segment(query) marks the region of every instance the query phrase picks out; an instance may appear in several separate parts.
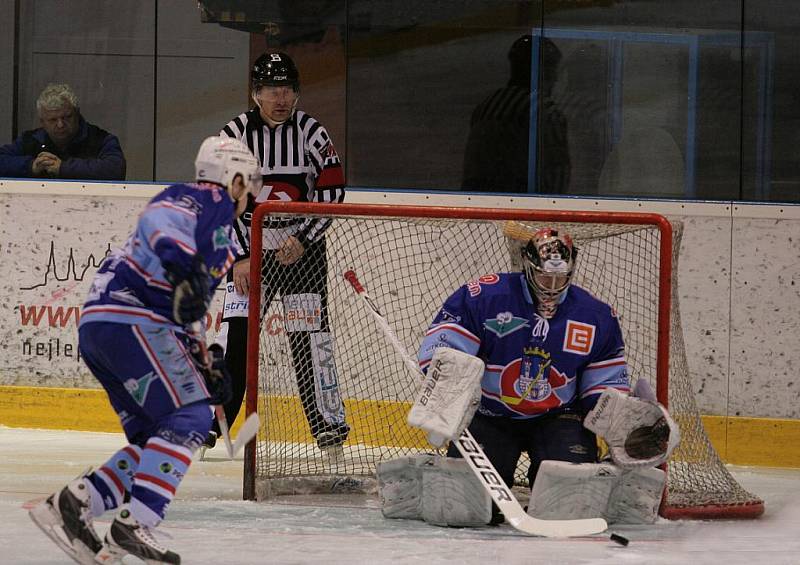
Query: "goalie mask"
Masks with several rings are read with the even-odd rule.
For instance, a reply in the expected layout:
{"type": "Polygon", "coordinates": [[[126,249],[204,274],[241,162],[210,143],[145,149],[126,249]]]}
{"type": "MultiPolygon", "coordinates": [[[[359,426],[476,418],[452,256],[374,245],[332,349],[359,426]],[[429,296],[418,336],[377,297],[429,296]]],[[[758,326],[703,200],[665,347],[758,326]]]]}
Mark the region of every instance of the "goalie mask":
{"type": "MultiPolygon", "coordinates": [[[[196,173],[196,179],[201,182],[209,182],[218,184],[224,187],[229,191],[236,176],[240,175],[248,192],[255,195],[261,190],[261,168],[258,161],[248,148],[239,140],[222,136],[218,137],[213,136],[206,139],[202,144],[198,152],[195,163],[196,173]]],[[[234,200],[240,200],[231,195],[234,200]]]]}
{"type": "Polygon", "coordinates": [[[552,228],[543,228],[536,231],[526,246],[522,250],[523,267],[527,282],[536,299],[537,311],[542,317],[547,319],[552,318],[564,294],[567,290],[574,272],[577,250],[574,246],[571,237],[552,228]]]}

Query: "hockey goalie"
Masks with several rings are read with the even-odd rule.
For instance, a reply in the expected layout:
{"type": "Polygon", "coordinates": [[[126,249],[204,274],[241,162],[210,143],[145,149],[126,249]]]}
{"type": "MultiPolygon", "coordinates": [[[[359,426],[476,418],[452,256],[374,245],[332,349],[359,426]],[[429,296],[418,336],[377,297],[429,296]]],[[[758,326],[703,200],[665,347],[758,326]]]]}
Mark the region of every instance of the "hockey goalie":
{"type": "Polygon", "coordinates": [[[679,442],[678,427],[642,379],[631,392],[621,329],[614,309],[571,282],[578,252],[569,235],[551,227],[537,230],[522,250],[522,272],[494,273],[466,283],[445,301],[429,328],[418,352],[418,362],[426,375],[407,419],[410,425],[423,429],[433,447],[448,445],[447,456],[423,455],[380,463],[377,470],[383,512],[386,517],[421,519],[439,525],[468,526],[502,522],[503,518],[474,470],[467,466],[455,444],[466,426],[508,487],[512,486],[518,461],[524,452],[531,458],[527,477],[532,487],[527,514],[544,520],[572,520],[601,517],[612,523],[651,523],[655,520],[667,477],[658,466],[666,461],[679,442]],[[601,462],[598,456],[598,437],[607,444],[609,457],[601,462]]]}

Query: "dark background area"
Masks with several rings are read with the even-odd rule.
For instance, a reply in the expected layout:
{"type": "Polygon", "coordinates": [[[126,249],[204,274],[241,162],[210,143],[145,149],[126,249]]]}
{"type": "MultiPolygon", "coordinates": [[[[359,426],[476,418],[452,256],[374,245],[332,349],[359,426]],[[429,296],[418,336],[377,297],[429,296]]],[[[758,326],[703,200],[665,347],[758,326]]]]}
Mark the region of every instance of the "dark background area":
{"type": "Polygon", "coordinates": [[[401,3],[382,0],[235,1],[145,0],[107,2],[36,0],[0,0],[0,9],[15,16],[0,24],[3,47],[0,57],[0,142],[36,125],[34,100],[47,81],[65,81],[76,87],[85,117],[119,136],[129,162],[128,180],[167,182],[191,176],[191,161],[198,142],[249,106],[247,78],[250,62],[268,46],[280,48],[295,58],[302,76],[300,107],[316,116],[328,128],[345,163],[348,185],[362,187],[491,192],[520,190],[504,184],[499,169],[516,168],[534,181],[522,190],[566,194],[800,202],[800,169],[795,153],[798,135],[798,30],[800,13],[788,0],[737,1],[637,0],[409,0],[401,3]],[[549,38],[560,54],[556,62],[541,56],[531,62],[534,90],[524,98],[536,112],[531,138],[529,107],[515,108],[510,101],[477,125],[472,113],[484,100],[508,87],[510,73],[509,50],[514,41],[526,34],[549,38]],[[476,187],[463,182],[468,144],[497,149],[481,166],[493,180],[476,187]],[[510,157],[503,145],[524,150],[510,157]],[[542,180],[564,176],[561,185],[542,180]]]}

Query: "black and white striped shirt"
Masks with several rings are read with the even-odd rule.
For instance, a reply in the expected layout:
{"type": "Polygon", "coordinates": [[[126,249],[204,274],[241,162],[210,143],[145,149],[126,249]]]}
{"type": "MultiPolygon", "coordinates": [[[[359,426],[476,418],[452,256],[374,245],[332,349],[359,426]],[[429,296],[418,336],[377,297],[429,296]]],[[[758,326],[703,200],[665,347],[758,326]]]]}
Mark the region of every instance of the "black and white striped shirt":
{"type": "MultiPolygon", "coordinates": [[[[236,138],[244,142],[258,159],[262,168],[263,187],[258,196],[250,201],[246,211],[237,221],[235,227],[240,244],[245,251],[241,258],[249,255],[250,220],[256,204],[268,200],[341,203],[344,199],[344,176],[341,163],[327,131],[315,118],[300,110],[295,111],[289,120],[272,128],[262,118],[257,107],[234,118],[221,130],[220,135],[236,138]]],[[[308,219],[299,224],[296,219],[273,219],[265,227],[278,230],[285,229],[304,244],[321,239],[331,220],[308,219]]]]}

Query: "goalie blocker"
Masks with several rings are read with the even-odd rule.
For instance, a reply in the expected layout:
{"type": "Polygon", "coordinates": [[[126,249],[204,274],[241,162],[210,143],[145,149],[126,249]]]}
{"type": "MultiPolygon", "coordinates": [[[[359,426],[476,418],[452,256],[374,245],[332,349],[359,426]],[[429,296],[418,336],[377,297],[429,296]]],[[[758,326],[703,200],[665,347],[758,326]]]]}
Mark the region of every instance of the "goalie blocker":
{"type": "Polygon", "coordinates": [[[484,362],[475,356],[447,347],[439,347],[434,353],[430,362],[425,379],[419,389],[417,397],[407,417],[408,424],[426,431],[427,440],[435,447],[441,447],[448,441],[457,439],[471,421],[481,399],[481,390],[480,383],[484,370],[484,362]]]}

